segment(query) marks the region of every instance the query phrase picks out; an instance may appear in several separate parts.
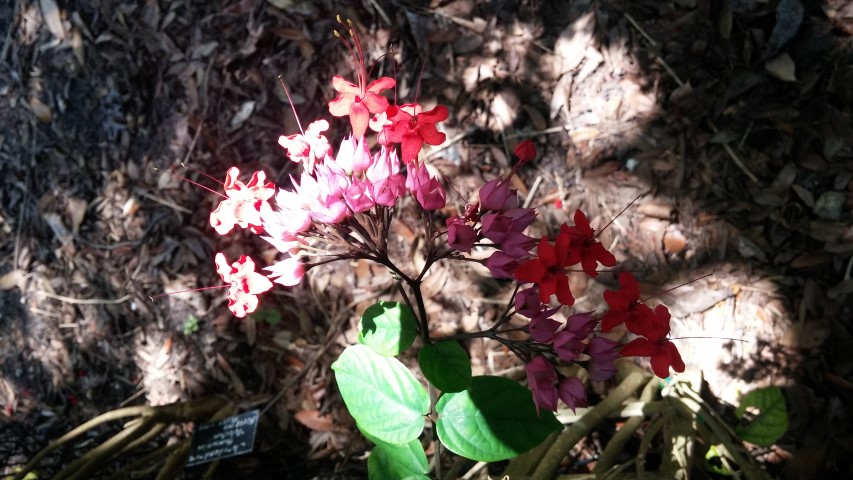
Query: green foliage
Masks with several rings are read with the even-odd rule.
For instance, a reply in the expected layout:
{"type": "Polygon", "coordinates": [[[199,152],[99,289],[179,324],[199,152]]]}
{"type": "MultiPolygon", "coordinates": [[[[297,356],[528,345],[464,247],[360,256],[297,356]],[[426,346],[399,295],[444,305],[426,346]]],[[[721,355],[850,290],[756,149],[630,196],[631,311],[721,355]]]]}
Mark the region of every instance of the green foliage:
{"type": "Polygon", "coordinates": [[[354,345],[345,349],[341,355],[332,365],[340,392],[349,411],[363,432],[383,442],[395,444],[405,444],[419,437],[424,427],[426,414],[429,408],[429,398],[427,392],[402,363],[395,358],[381,355],[364,345],[354,345]]]}
{"type": "Polygon", "coordinates": [[[770,446],[780,439],[788,429],[788,415],[785,400],[779,387],[767,387],[754,390],[745,395],[735,412],[736,417],[742,422],[736,428],[737,434],[744,440],[760,446],[770,446]],[[743,418],[751,410],[757,410],[757,415],[750,419],[743,418]],[[748,419],[750,423],[744,423],[748,419]]]}
{"type": "Polygon", "coordinates": [[[403,445],[395,445],[382,442],[378,442],[370,454],[368,461],[368,472],[370,480],[400,479],[428,479],[427,475],[429,471],[427,458],[419,440],[415,439],[403,445]]]}
{"type": "Polygon", "coordinates": [[[183,333],[185,336],[189,336],[199,331],[199,322],[198,318],[190,314],[184,323],[183,328],[183,333]]]}
{"type": "Polygon", "coordinates": [[[379,302],[366,309],[359,323],[358,328],[359,333],[358,342],[367,346],[377,353],[387,356],[395,356],[411,346],[418,333],[418,328],[416,320],[411,308],[404,304],[396,302],[379,302]]]}
{"type": "Polygon", "coordinates": [[[281,314],[278,310],[270,308],[262,308],[257,310],[249,316],[257,322],[266,322],[269,326],[274,326],[281,322],[282,319],[281,314]]]}
{"type": "Polygon", "coordinates": [[[439,415],[437,430],[439,438],[449,450],[457,454],[474,460],[488,462],[504,460],[518,455],[538,445],[551,433],[561,430],[562,426],[551,411],[543,411],[538,416],[530,390],[509,379],[491,376],[473,377],[470,389],[457,393],[449,393],[442,396],[437,403],[436,410],[439,415]]]}
{"type": "Polygon", "coordinates": [[[427,380],[440,390],[444,392],[459,392],[471,386],[472,373],[470,360],[465,351],[454,341],[442,341],[425,345],[421,350],[418,357],[420,367],[427,380]]]}

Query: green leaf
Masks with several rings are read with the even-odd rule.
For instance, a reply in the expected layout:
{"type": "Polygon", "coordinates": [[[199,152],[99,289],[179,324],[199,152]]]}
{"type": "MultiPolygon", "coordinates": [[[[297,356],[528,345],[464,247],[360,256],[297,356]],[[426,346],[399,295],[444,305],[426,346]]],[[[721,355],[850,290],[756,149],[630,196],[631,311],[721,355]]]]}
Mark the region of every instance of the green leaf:
{"type": "Polygon", "coordinates": [[[370,454],[368,461],[368,476],[370,480],[401,479],[426,479],[429,471],[427,459],[423,448],[419,440],[415,439],[403,445],[397,445],[379,442],[370,454]]]}
{"type": "Polygon", "coordinates": [[[269,308],[261,308],[249,315],[257,322],[266,322],[269,326],[274,326],[281,322],[282,318],[281,313],[277,309],[269,308]]]}
{"type": "Polygon", "coordinates": [[[379,302],[367,308],[363,314],[358,326],[359,335],[358,342],[367,346],[379,354],[387,356],[395,356],[411,346],[418,333],[418,326],[411,308],[404,304],[396,302],[379,302]]]}
{"type": "Polygon", "coordinates": [[[737,434],[744,440],[760,446],[771,446],[784,435],[788,427],[788,415],[785,400],[779,387],[767,387],[754,390],[745,395],[735,412],[736,417],[742,421],[736,428],[737,434]],[[748,423],[744,423],[748,410],[757,410],[757,415],[748,423]]]}
{"type": "Polygon", "coordinates": [[[437,430],[439,438],[451,452],[474,460],[488,462],[504,460],[518,455],[538,445],[551,433],[561,430],[562,426],[552,412],[544,410],[538,416],[530,390],[509,379],[491,376],[473,376],[471,387],[464,392],[444,394],[437,403],[436,410],[439,415],[437,430]]]}
{"type": "Polygon", "coordinates": [[[363,345],[354,345],[345,349],[341,355],[332,365],[340,392],[349,411],[363,432],[383,442],[398,444],[405,444],[417,438],[424,428],[426,414],[429,408],[429,395],[407,368],[397,358],[380,355],[363,345]]]}
{"type": "Polygon", "coordinates": [[[426,379],[442,392],[459,392],[467,388],[471,385],[472,372],[470,359],[460,345],[454,341],[442,341],[431,344],[424,345],[418,356],[419,365],[426,379]]]}

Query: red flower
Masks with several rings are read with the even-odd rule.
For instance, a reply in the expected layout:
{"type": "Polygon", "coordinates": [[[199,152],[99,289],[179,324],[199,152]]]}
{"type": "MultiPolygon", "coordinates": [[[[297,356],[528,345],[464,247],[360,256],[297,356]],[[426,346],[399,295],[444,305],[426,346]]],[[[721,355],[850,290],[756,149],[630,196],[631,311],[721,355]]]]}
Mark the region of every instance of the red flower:
{"type": "Polygon", "coordinates": [[[546,237],[542,238],[537,249],[538,257],[524,262],[515,270],[515,278],[520,282],[525,283],[532,282],[539,286],[540,301],[544,304],[548,304],[552,294],[556,294],[559,302],[564,305],[569,306],[573,305],[574,301],[564,269],[570,265],[571,251],[569,244],[570,238],[568,234],[561,231],[556,240],[554,246],[550,245],[546,237]]]}
{"type": "Polygon", "coordinates": [[[255,271],[255,265],[252,259],[244,255],[230,266],[222,252],[216,254],[215,261],[217,272],[224,281],[231,284],[227,295],[229,308],[235,316],[241,318],[254,311],[257,307],[259,302],[257,295],[270,290],[273,286],[272,282],[265,276],[255,271]]]}
{"type": "Polygon", "coordinates": [[[530,140],[524,140],[518,144],[514,150],[514,155],[518,158],[520,163],[525,163],[532,160],[536,157],[536,151],[534,143],[530,140]]]}
{"type": "Polygon", "coordinates": [[[390,106],[386,112],[390,123],[385,130],[387,141],[393,143],[401,143],[402,159],[405,164],[415,162],[424,142],[429,145],[440,145],[445,141],[446,135],[436,129],[435,123],[448,119],[448,109],[440,105],[427,112],[421,112],[421,106],[417,104],[406,104],[399,106],[390,106]]]}
{"type": "Polygon", "coordinates": [[[607,290],[603,295],[610,309],[602,316],[601,323],[602,332],[608,332],[618,325],[624,322],[630,332],[641,335],[648,329],[647,324],[653,321],[654,313],[649,307],[639,302],[639,288],[636,278],[628,272],[622,272],[619,278],[621,289],[617,291],[607,290]]]}
{"type": "Polygon", "coordinates": [[[653,371],[659,378],[668,378],[670,366],[678,373],[685,371],[685,365],[676,347],[667,337],[669,330],[670,313],[666,306],[660,305],[654,311],[654,315],[644,338],[636,338],[622,348],[619,356],[645,356],[650,357],[650,362],[653,371]]]}
{"type": "Polygon", "coordinates": [[[597,277],[596,267],[599,262],[606,267],[611,267],[616,265],[616,257],[606,249],[599,241],[595,240],[594,230],[590,226],[588,219],[579,208],[574,215],[574,219],[575,225],[571,227],[565,224],[561,228],[561,232],[566,232],[570,235],[571,239],[570,243],[571,247],[570,265],[581,263],[584,272],[591,277],[597,277]]]}
{"type": "Polygon", "coordinates": [[[329,103],[329,111],[334,116],[349,116],[353,132],[356,139],[363,137],[369,123],[371,115],[383,112],[390,106],[387,99],[379,95],[382,90],[394,87],[396,81],[389,77],[382,77],[365,86],[362,80],[358,86],[337,75],[332,80],[333,87],[338,93],[337,97],[329,103]]]}

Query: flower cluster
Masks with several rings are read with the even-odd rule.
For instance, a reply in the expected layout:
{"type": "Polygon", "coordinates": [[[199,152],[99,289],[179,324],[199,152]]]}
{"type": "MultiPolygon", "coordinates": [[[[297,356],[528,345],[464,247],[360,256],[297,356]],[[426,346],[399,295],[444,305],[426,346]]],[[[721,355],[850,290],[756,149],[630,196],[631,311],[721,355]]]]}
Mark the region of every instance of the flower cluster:
{"type": "MultiPolygon", "coordinates": [[[[523,207],[516,191],[510,187],[512,176],[538,155],[532,140],[520,141],[513,153],[518,160],[511,171],[480,186],[477,202],[466,205],[463,212],[445,218],[446,236],[434,233],[435,212],[447,206],[445,186],[418,157],[424,145],[441,145],[446,136],[435,126],[449,117],[448,109],[441,105],[426,111],[419,103],[392,104],[382,93],[395,87],[397,81],[385,76],[368,83],[360,39],[347,22],[349,41],[341,36],[357,65],[355,83],[335,75],[331,83],[337,94],[327,107],[331,116],[348,118],[351,129],[335,151],[326,135],[332,126],[327,120],[316,120],[303,131],[278,138],[289,159],[302,166],[300,174],[291,176],[291,188],[279,188],[266,181],[264,171],[255,172],[247,184],[240,181],[237,167],[227,170],[224,199],[210,216],[211,226],[222,236],[239,227],[262,236],[282,254],[282,259],[259,274],[252,259],[242,256],[230,265],[222,253],[215,254],[216,269],[228,287],[228,306],[236,317],[243,317],[258,308],[258,296],[277,285],[296,286],[313,266],[341,259],[365,258],[386,266],[411,288],[418,288],[424,272],[410,277],[388,257],[385,244],[393,214],[402,198],[410,193],[421,211],[428,240],[442,244],[428,246],[426,268],[442,259],[459,259],[476,248],[494,250],[484,263],[494,278],[518,282],[512,311],[481,336],[494,338],[503,332],[497,328],[512,315],[527,317],[527,341],[499,338],[527,362],[528,380],[537,408],[556,410],[558,398],[572,409],[588,404],[582,381],[557,373],[555,362],[577,362],[586,368],[591,380],[606,380],[615,373],[614,360],[620,356],[649,356],[655,374],[668,377],[670,367],[682,372],[685,367],[674,344],[668,339],[670,314],[663,305],[653,309],[640,302],[636,279],[628,273],[620,274],[621,289],[603,294],[610,309],[601,316],[589,311],[571,314],[563,323],[554,319],[558,311],[575,303],[569,280],[570,272],[582,272],[596,278],[599,267],[615,267],[617,258],[602,245],[583,211],[575,210],[573,225],[563,224],[555,238],[534,238],[525,233],[538,215],[534,209],[523,207]],[[625,346],[600,335],[622,324],[637,337],[625,346]],[[308,260],[318,252],[322,256],[312,263],[308,260]]],[[[419,318],[421,336],[430,341],[427,318],[419,318]]]]}

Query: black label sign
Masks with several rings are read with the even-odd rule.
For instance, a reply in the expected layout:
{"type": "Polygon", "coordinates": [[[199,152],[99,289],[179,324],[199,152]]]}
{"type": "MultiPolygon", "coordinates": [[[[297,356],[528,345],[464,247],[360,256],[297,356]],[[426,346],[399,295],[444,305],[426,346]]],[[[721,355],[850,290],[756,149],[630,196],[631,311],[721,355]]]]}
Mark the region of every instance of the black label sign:
{"type": "Polygon", "coordinates": [[[193,435],[191,449],[186,466],[198,465],[220,459],[248,453],[252,451],[259,418],[259,411],[255,410],[214,422],[198,425],[193,435]]]}

